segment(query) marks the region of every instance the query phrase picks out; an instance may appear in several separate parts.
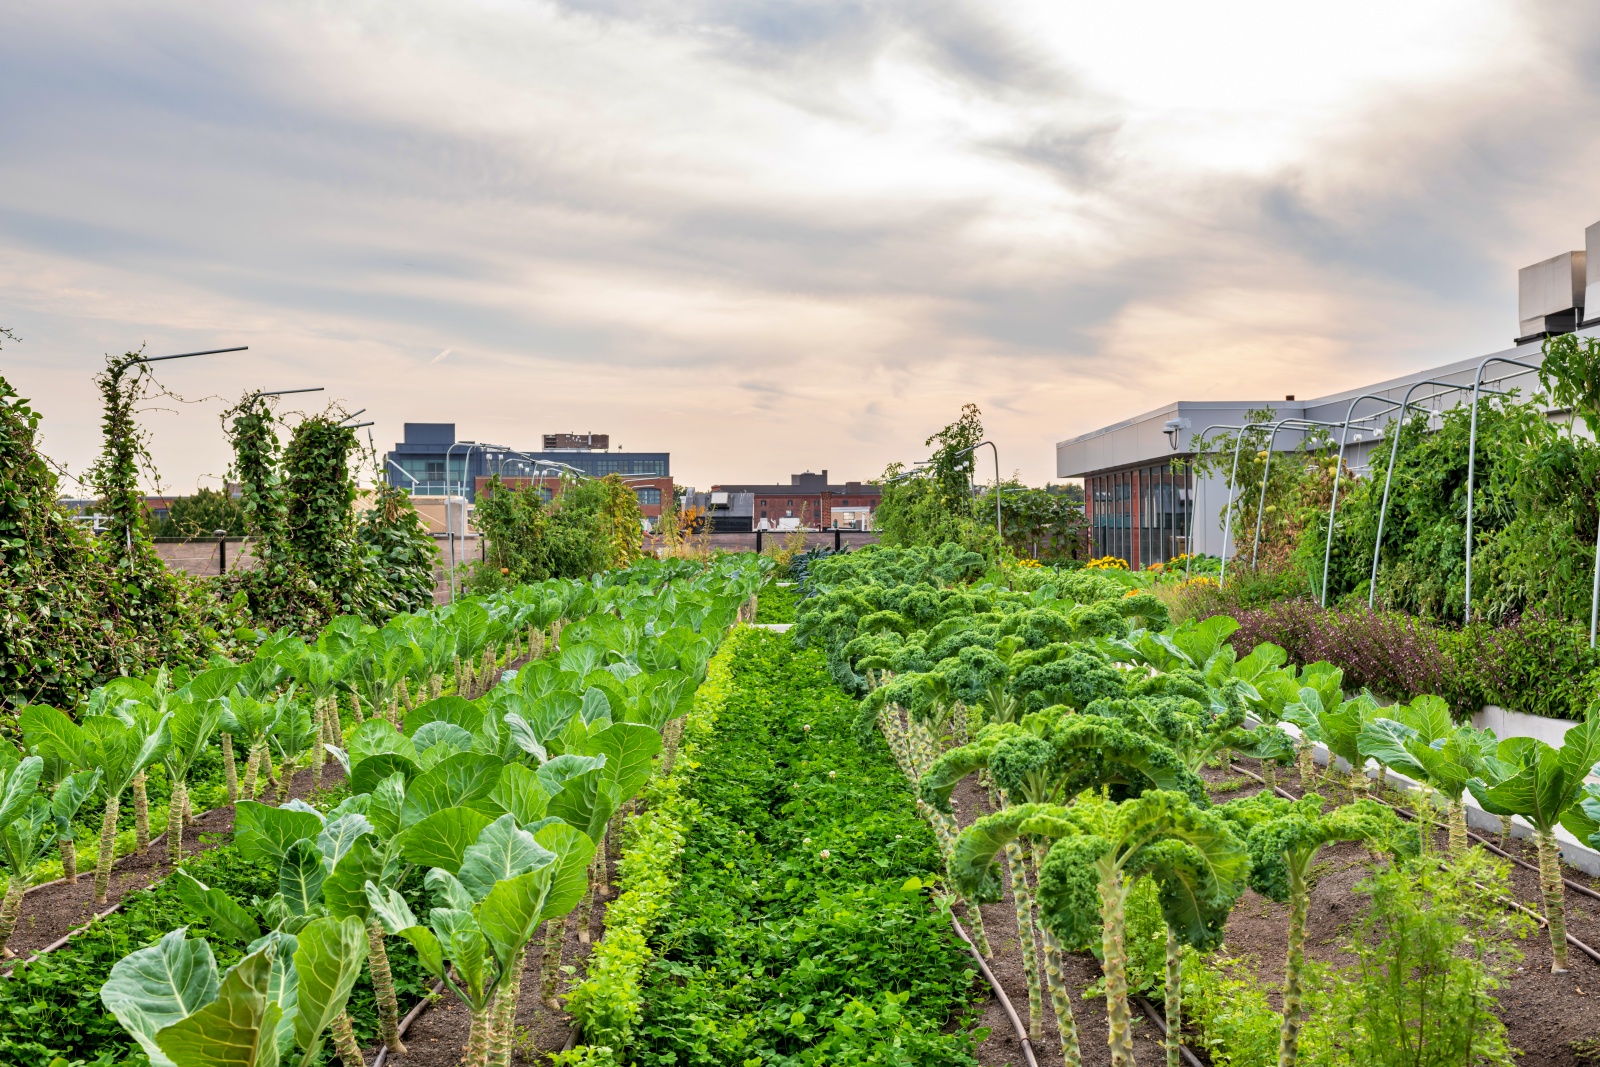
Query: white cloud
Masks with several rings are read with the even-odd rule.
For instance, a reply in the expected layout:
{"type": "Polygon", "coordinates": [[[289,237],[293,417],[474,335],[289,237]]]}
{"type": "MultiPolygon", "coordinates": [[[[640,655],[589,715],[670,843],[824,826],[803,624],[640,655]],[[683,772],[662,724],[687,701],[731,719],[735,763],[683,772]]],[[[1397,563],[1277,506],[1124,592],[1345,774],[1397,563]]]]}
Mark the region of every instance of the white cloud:
{"type": "MultiPolygon", "coordinates": [[[[0,320],[26,339],[0,356],[7,376],[42,407],[51,453],[82,470],[97,444],[92,375],[102,352],[250,343],[249,357],[167,365],[162,380],[194,396],[318,384],[376,419],[380,442],[397,438],[403,421],[456,420],[464,436],[526,446],[551,429],[595,429],[632,448],[672,450],[679,482],[773,479],[807,467],[860,478],[922,453],[922,440],[970,399],[983,406],[1006,465],[1037,481],[1052,476],[1053,442],[1176,396],[1304,395],[1503,345],[1514,326],[1514,268],[1571,246],[1600,211],[1589,186],[1597,25],[1585,9],[1474,3],[1291,5],[694,2],[585,3],[393,1],[342,6],[36,5],[12,12],[0,49],[0,320]]],[[[147,416],[163,476],[181,488],[227,464],[214,404],[147,416]]]]}

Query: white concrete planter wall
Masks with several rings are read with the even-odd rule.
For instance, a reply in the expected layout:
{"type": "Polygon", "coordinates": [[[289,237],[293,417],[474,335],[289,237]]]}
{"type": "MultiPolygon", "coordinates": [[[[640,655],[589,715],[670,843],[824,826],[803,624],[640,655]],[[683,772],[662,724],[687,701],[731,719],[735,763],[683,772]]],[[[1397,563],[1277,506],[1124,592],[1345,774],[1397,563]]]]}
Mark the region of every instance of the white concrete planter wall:
{"type": "MultiPolygon", "coordinates": [[[[1488,705],[1473,718],[1474,727],[1493,728],[1498,738],[1525,736],[1537,738],[1557,748],[1561,747],[1565,731],[1576,724],[1571,721],[1523,714],[1488,705]]],[[[1591,876],[1600,877],[1600,852],[1577,839],[1558,825],[1556,834],[1562,861],[1591,876]]],[[[1462,796],[1469,827],[1491,837],[1498,836],[1501,826],[1499,817],[1483,811],[1468,792],[1462,796]]],[[[1389,768],[1386,781],[1393,787],[1415,793],[1422,789],[1421,784],[1389,768]]],[[[1519,817],[1513,817],[1512,836],[1519,838],[1532,838],[1533,828],[1519,817]]],[[[1330,753],[1322,743],[1316,743],[1314,750],[1315,763],[1328,766],[1330,753]]],[[[1369,778],[1376,778],[1379,770],[1377,762],[1369,760],[1364,771],[1369,778]]],[[[1348,774],[1350,768],[1347,761],[1338,757],[1333,768],[1348,774]]],[[[1280,723],[1284,730],[1298,739],[1300,732],[1292,723],[1280,723]]],[[[1251,718],[1250,725],[1259,725],[1251,718]]]]}

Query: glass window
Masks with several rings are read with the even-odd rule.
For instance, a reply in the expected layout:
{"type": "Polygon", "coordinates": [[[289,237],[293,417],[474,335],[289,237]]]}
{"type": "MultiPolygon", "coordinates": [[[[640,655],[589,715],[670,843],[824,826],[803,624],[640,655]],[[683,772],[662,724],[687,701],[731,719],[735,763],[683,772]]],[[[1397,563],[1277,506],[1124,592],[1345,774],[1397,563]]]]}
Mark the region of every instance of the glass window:
{"type": "Polygon", "coordinates": [[[635,490],[640,505],[661,505],[661,492],[659,488],[655,487],[642,487],[635,490]]]}

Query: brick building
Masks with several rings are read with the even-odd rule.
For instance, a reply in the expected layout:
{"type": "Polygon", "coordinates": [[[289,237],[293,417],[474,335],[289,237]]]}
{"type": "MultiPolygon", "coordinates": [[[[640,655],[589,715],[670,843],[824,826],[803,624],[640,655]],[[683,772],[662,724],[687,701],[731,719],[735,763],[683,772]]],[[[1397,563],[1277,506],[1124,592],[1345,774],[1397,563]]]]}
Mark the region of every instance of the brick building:
{"type": "Polygon", "coordinates": [[[778,529],[793,528],[869,530],[873,528],[873,518],[881,498],[881,489],[877,485],[855,481],[829,485],[827,470],[820,473],[808,472],[792,475],[789,485],[769,484],[713,485],[712,493],[748,494],[752,496],[752,524],[755,529],[778,529]]]}

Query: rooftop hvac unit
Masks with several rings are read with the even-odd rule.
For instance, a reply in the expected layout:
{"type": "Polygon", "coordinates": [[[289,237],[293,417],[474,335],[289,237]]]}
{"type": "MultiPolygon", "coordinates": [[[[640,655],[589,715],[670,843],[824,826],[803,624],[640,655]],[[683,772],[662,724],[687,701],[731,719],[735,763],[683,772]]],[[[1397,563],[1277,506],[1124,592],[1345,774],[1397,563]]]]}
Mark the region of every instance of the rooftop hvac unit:
{"type": "MultiPolygon", "coordinates": [[[[1571,332],[1581,322],[1587,280],[1586,251],[1571,251],[1519,270],[1519,332],[1516,343],[1523,343],[1551,333],[1571,332]]],[[[1585,240],[1595,240],[1592,226],[1585,240]]]]}
{"type": "Polygon", "coordinates": [[[711,502],[711,506],[716,507],[726,507],[729,503],[729,494],[724,491],[719,491],[710,493],[711,502]]]}

